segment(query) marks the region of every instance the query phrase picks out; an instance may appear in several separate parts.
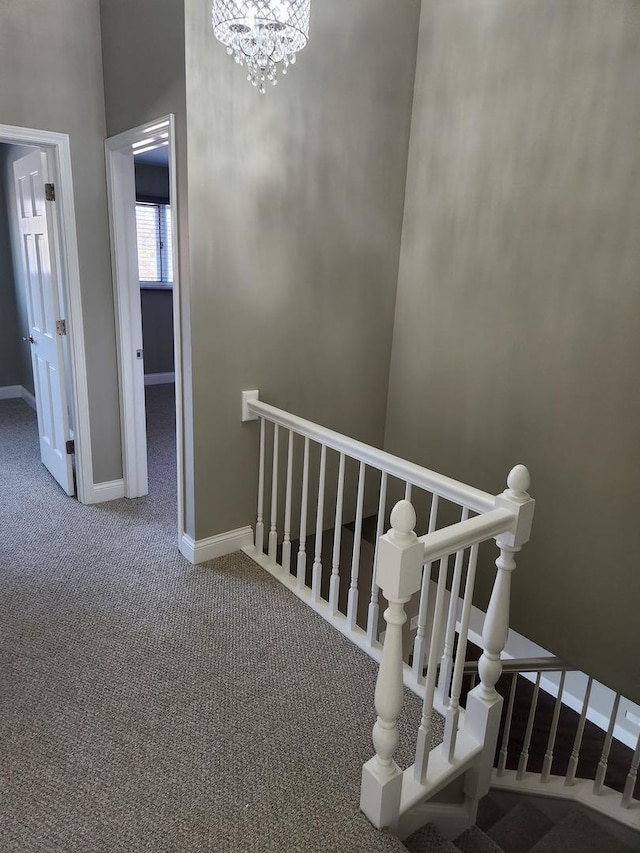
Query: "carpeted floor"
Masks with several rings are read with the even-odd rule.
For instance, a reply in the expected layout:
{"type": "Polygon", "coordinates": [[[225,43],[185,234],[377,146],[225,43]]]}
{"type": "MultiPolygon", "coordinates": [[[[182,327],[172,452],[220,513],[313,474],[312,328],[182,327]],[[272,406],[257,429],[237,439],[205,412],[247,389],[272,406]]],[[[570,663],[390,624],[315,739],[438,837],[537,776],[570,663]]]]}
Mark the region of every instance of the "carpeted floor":
{"type": "MultiPolygon", "coordinates": [[[[34,413],[21,401],[0,401],[0,850],[4,853],[192,853],[207,851],[337,851],[344,853],[405,850],[398,841],[375,831],[358,811],[360,765],[372,755],[373,694],[376,672],[373,662],[241,553],[194,568],[176,550],[171,387],[148,388],[150,496],[87,508],[64,496],[39,461],[34,413]]],[[[418,699],[407,693],[398,763],[409,764],[420,711],[418,699]]]]}

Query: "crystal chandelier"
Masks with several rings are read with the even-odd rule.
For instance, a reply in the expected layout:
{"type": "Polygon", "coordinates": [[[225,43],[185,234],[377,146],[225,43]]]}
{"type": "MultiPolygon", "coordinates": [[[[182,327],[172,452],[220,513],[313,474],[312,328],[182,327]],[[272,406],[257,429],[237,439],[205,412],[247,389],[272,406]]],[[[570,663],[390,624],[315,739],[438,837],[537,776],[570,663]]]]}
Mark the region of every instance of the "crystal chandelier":
{"type": "Polygon", "coordinates": [[[308,41],[311,0],[213,0],[212,17],[214,33],[217,39],[227,47],[227,53],[235,57],[236,63],[247,68],[247,79],[264,95],[267,82],[276,85],[278,66],[282,65],[282,74],[286,74],[288,66],[296,62],[296,53],[304,47],[308,41]]]}

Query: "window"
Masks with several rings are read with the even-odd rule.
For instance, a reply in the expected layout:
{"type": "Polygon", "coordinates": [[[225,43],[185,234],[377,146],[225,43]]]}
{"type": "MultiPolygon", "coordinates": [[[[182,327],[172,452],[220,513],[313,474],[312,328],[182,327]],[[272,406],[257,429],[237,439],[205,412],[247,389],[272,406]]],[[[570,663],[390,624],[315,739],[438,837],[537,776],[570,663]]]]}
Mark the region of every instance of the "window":
{"type": "Polygon", "coordinates": [[[173,280],[172,270],[171,209],[170,205],[138,202],[136,206],[136,213],[139,277],[141,285],[161,285],[170,286],[173,280]]]}

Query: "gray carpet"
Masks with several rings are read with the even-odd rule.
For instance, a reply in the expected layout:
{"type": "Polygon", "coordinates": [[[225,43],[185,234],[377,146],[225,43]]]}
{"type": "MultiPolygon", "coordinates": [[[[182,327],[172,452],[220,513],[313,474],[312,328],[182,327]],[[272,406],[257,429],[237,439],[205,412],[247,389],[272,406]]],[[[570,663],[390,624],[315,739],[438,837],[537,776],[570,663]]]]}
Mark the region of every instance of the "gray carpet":
{"type": "MultiPolygon", "coordinates": [[[[22,401],[0,401],[0,711],[0,851],[75,853],[245,851],[404,851],[397,839],[376,832],[358,810],[360,765],[372,755],[373,694],[376,670],[372,661],[241,553],[194,568],[177,553],[170,387],[149,387],[150,496],[87,508],[64,496],[39,461],[34,415],[22,401]]],[[[419,720],[419,700],[407,693],[398,762],[408,765],[419,720]]]]}

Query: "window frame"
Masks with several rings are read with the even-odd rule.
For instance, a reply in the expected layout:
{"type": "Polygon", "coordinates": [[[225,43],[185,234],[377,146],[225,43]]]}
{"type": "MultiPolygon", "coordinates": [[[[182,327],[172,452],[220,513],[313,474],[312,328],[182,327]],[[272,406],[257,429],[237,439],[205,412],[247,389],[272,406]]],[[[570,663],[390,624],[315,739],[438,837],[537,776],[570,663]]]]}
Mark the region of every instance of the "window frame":
{"type": "MultiPolygon", "coordinates": [[[[136,195],[136,225],[137,223],[137,210],[138,206],[162,208],[168,208],[172,215],[172,207],[169,201],[163,198],[156,198],[149,196],[144,196],[136,195]]],[[[138,265],[138,274],[139,286],[141,290],[173,290],[173,281],[161,280],[154,280],[144,281],[140,280],[139,275],[140,271],[138,265]]],[[[172,258],[173,246],[168,250],[164,247],[158,246],[159,257],[164,259],[164,265],[171,274],[173,272],[171,260],[172,258]]],[[[170,224],[167,230],[168,239],[172,240],[172,229],[170,224]]],[[[136,246],[138,250],[138,235],[136,230],[136,246]]],[[[158,231],[158,244],[160,241],[160,234],[158,231]]]]}

